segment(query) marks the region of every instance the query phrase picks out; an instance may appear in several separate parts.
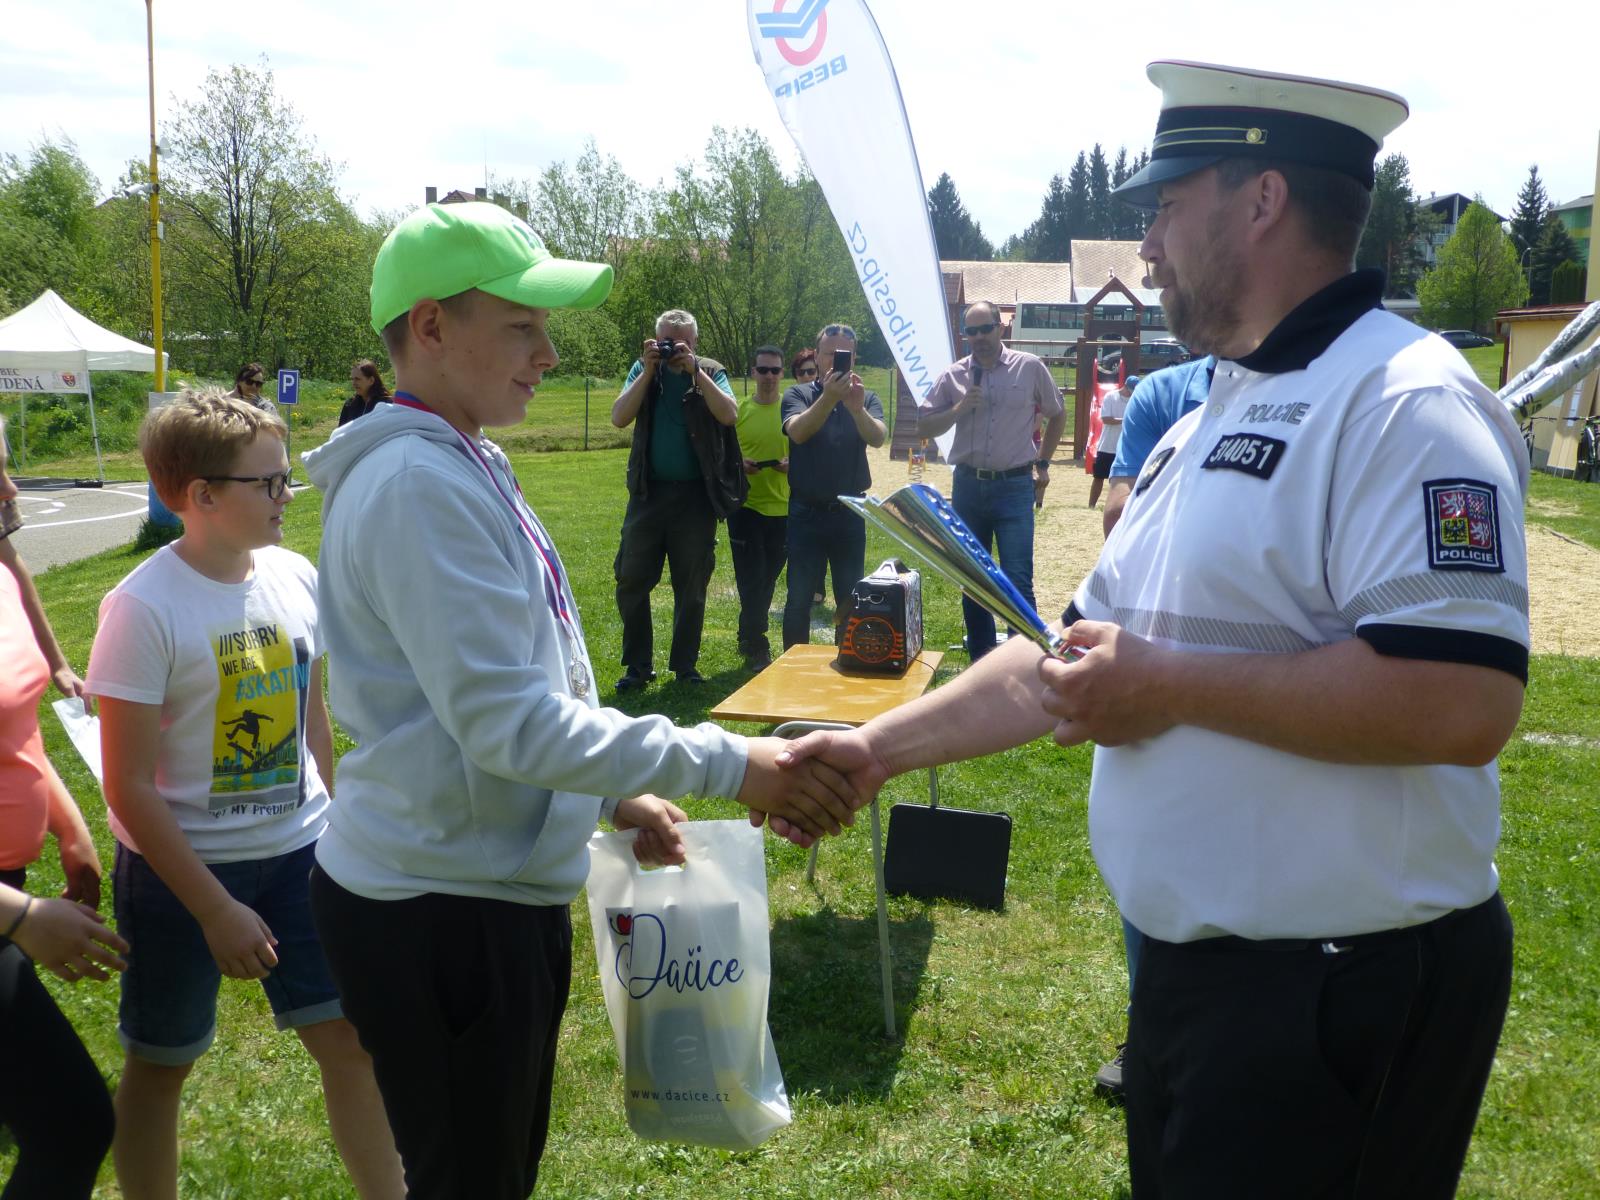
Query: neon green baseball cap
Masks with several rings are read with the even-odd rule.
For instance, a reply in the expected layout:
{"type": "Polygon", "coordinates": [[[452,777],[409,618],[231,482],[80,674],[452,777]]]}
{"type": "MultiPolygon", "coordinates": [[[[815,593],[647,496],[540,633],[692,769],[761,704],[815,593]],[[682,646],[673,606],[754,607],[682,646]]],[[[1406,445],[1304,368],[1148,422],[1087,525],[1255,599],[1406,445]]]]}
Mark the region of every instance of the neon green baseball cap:
{"type": "Polygon", "coordinates": [[[611,292],[614,270],[608,265],[555,258],[528,224],[494,203],[468,202],[452,204],[430,204],[405,219],[388,235],[375,260],[370,291],[372,327],[377,333],[421,299],[443,299],[475,289],[526,307],[587,309],[599,306],[611,292]]]}

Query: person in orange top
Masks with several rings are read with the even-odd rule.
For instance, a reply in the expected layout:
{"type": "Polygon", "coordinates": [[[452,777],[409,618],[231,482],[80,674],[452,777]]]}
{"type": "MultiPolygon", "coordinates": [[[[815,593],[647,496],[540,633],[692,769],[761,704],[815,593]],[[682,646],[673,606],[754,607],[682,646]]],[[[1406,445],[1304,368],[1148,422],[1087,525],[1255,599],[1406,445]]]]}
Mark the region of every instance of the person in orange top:
{"type": "MultiPolygon", "coordinates": [[[[10,570],[0,571],[0,709],[0,1123],[9,1128],[18,1146],[17,1162],[5,1194],[87,1199],[113,1134],[111,1101],[97,1067],[35,974],[38,963],[67,981],[107,978],[107,970],[123,970],[127,943],[108,929],[99,913],[101,870],[96,850],[79,810],[46,757],[37,721],[37,703],[51,681],[51,666],[39,644],[18,578],[10,570]],[[61,899],[42,899],[25,892],[27,867],[41,855],[47,830],[57,837],[67,889],[61,899]]],[[[14,517],[17,490],[6,472],[6,451],[0,438],[0,541],[8,562],[15,556],[8,537],[20,524],[14,517]]]]}

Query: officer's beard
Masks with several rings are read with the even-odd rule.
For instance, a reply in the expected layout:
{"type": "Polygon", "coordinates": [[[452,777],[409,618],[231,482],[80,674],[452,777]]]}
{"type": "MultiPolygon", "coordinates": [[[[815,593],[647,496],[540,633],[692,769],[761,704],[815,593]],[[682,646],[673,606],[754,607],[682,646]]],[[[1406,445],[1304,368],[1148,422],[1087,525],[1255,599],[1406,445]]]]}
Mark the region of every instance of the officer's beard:
{"type": "Polygon", "coordinates": [[[1167,322],[1172,333],[1195,353],[1227,357],[1229,349],[1234,349],[1241,323],[1239,301],[1245,282],[1244,263],[1225,231],[1223,214],[1217,213],[1209,223],[1203,250],[1186,269],[1181,280],[1166,261],[1150,273],[1157,285],[1171,290],[1164,299],[1167,322]]]}

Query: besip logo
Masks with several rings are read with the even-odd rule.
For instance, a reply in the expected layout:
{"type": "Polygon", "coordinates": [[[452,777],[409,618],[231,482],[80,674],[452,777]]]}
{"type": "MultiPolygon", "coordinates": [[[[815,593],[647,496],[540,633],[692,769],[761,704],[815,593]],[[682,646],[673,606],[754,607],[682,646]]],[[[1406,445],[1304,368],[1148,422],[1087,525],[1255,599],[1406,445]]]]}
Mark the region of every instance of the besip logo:
{"type": "Polygon", "coordinates": [[[787,62],[796,67],[803,67],[814,61],[822,53],[827,33],[827,0],[801,0],[799,8],[792,12],[784,12],[787,0],[774,0],[772,12],[757,14],[756,19],[762,37],[775,40],[778,51],[787,62]],[[798,48],[794,45],[810,36],[810,43],[798,48]]]}

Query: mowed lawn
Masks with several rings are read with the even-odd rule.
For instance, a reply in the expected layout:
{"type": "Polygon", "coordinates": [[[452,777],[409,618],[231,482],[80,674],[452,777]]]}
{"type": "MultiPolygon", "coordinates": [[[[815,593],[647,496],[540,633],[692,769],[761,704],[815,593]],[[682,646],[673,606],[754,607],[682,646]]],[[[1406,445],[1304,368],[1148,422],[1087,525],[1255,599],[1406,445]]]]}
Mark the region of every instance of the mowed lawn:
{"type": "MultiPolygon", "coordinates": [[[[804,853],[768,839],[774,973],[770,1021],[795,1112],[794,1124],[757,1150],[735,1154],[637,1141],[625,1123],[617,1058],[601,997],[583,903],[574,906],[574,989],[563,1032],[553,1128],[538,1195],[577,1198],[891,1197],[903,1199],[1120,1196],[1128,1192],[1122,1111],[1093,1095],[1091,1075],[1123,1036],[1125,987],[1118,919],[1089,853],[1085,809],[1092,752],[1040,743],[941,772],[942,797],[951,805],[1010,812],[1015,821],[1006,910],[995,914],[949,904],[891,900],[899,1038],[886,1040],[881,1027],[870,858],[865,825],[823,846],[815,887],[804,882],[804,853]]],[[[1460,1194],[1522,1200],[1600,1196],[1600,868],[1599,667],[1594,660],[1539,657],[1519,732],[1500,759],[1505,792],[1501,877],[1518,932],[1511,1013],[1460,1194]]],[[[206,1198],[344,1197],[351,1194],[330,1142],[313,1066],[292,1036],[276,1034],[257,986],[224,981],[216,1045],[192,1075],[182,1115],[184,1196],[206,1198]]],[[[512,454],[530,500],[549,524],[572,574],[606,700],[620,669],[611,570],[624,502],[622,450],[512,454]]],[[[669,683],[627,697],[623,707],[692,723],[747,678],[734,647],[737,601],[723,536],[709,604],[701,689],[669,683]]],[[[69,657],[85,666],[99,599],[140,557],[119,550],[46,573],[40,589],[69,657]]],[[[66,986],[47,981],[113,1084],[120,1068],[115,984],[66,986]]],[[[84,809],[109,868],[112,846],[98,792],[46,706],[40,712],[52,755],[84,809]]],[[[937,580],[924,580],[927,645],[943,649],[961,640],[958,598],[937,580]]],[[[314,558],[321,528],[316,493],[307,489],[289,509],[288,543],[314,558]]],[[[1600,488],[1543,479],[1596,530],[1600,528],[1600,488]]],[[[892,781],[885,803],[924,798],[922,777],[892,781]]],[[[741,815],[726,799],[688,802],[697,818],[741,815]]],[[[34,891],[59,890],[59,868],[48,859],[32,873],[34,891]]],[[[656,609],[657,643],[665,655],[670,598],[663,586],[656,609]]],[[[119,1196],[108,1164],[98,1196],[119,1196]]],[[[892,551],[874,535],[868,565],[892,551]]],[[[14,1150],[0,1149],[0,1177],[8,1172],[14,1150]]],[[[505,440],[514,448],[535,434],[524,429],[505,440]]],[[[954,652],[944,678],[965,662],[954,652]]],[[[1046,612],[1065,598],[1040,597],[1046,612]]]]}

